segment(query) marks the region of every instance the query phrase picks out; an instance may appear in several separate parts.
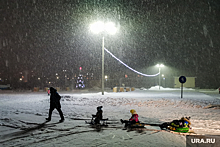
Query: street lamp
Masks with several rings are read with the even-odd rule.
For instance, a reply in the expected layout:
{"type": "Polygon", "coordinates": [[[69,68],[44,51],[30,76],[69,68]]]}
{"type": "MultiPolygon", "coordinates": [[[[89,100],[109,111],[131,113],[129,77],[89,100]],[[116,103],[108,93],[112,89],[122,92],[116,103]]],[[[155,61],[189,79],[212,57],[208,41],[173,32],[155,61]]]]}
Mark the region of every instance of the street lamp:
{"type": "Polygon", "coordinates": [[[102,36],[102,95],[104,95],[104,82],[105,78],[104,73],[104,35],[106,31],[109,34],[113,35],[115,34],[117,30],[114,23],[112,22],[108,22],[106,23],[99,21],[97,22],[96,22],[90,25],[90,29],[93,33],[97,34],[99,33],[103,33],[102,36]]]}
{"type": "Polygon", "coordinates": [[[166,87],[165,77],[163,73],[162,75],[164,83],[164,87],[166,87]]]}
{"type": "Polygon", "coordinates": [[[106,84],[106,88],[108,86],[107,83],[108,76],[106,74],[105,76],[106,84]]]}
{"type": "Polygon", "coordinates": [[[164,66],[163,64],[158,64],[156,65],[159,69],[159,91],[160,89],[160,73],[161,67],[165,67],[164,66]]]}
{"type": "Polygon", "coordinates": [[[66,77],[66,71],[68,70],[63,70],[64,74],[64,89],[66,86],[67,80],[66,79],[67,75],[66,77]]]}

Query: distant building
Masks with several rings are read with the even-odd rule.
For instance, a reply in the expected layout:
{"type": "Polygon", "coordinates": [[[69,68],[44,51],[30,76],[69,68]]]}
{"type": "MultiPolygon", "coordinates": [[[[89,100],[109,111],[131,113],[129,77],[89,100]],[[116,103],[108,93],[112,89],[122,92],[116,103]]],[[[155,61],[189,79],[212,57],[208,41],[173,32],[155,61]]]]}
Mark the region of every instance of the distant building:
{"type": "MultiPolygon", "coordinates": [[[[186,81],[183,85],[183,87],[190,88],[195,88],[195,81],[196,77],[186,77],[186,81]]],[[[174,77],[174,88],[176,88],[181,87],[181,83],[179,81],[179,77],[174,77]]]]}

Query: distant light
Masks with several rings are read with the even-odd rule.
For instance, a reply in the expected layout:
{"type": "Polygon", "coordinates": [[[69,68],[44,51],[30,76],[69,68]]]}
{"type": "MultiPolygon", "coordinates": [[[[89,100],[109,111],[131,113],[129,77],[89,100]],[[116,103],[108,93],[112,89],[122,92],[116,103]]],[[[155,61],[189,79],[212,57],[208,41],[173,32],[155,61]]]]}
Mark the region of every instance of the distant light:
{"type": "Polygon", "coordinates": [[[109,77],[106,75],[105,78],[106,79],[109,77]]]}
{"type": "Polygon", "coordinates": [[[40,78],[37,79],[40,80],[40,78]]]}
{"type": "Polygon", "coordinates": [[[82,68],[82,67],[79,68],[81,72],[82,68]]]}
{"type": "Polygon", "coordinates": [[[18,79],[21,81],[22,81],[22,78],[18,79]]]}

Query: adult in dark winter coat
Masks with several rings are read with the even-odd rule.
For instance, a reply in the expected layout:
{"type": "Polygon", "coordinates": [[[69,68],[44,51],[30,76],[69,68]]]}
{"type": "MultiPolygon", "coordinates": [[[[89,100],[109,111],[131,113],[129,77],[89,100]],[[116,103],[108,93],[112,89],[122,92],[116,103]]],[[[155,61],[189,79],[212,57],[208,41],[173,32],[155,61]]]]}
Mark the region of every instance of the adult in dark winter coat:
{"type": "Polygon", "coordinates": [[[61,97],[57,92],[57,90],[52,87],[50,87],[50,95],[51,93],[50,98],[50,105],[49,114],[48,118],[46,118],[47,121],[51,121],[51,119],[52,113],[54,109],[58,109],[56,110],[58,111],[61,118],[60,122],[63,122],[64,120],[63,111],[62,113],[60,101],[61,97]]]}

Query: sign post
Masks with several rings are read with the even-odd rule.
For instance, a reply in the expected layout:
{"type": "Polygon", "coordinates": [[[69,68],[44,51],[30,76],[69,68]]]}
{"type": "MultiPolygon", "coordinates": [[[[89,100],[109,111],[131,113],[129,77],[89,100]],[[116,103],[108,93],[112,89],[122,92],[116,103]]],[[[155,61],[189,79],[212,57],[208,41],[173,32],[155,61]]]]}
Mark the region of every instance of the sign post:
{"type": "Polygon", "coordinates": [[[183,83],[187,82],[186,81],[186,77],[185,76],[181,76],[179,77],[179,81],[181,84],[181,99],[183,96],[183,83]]]}

